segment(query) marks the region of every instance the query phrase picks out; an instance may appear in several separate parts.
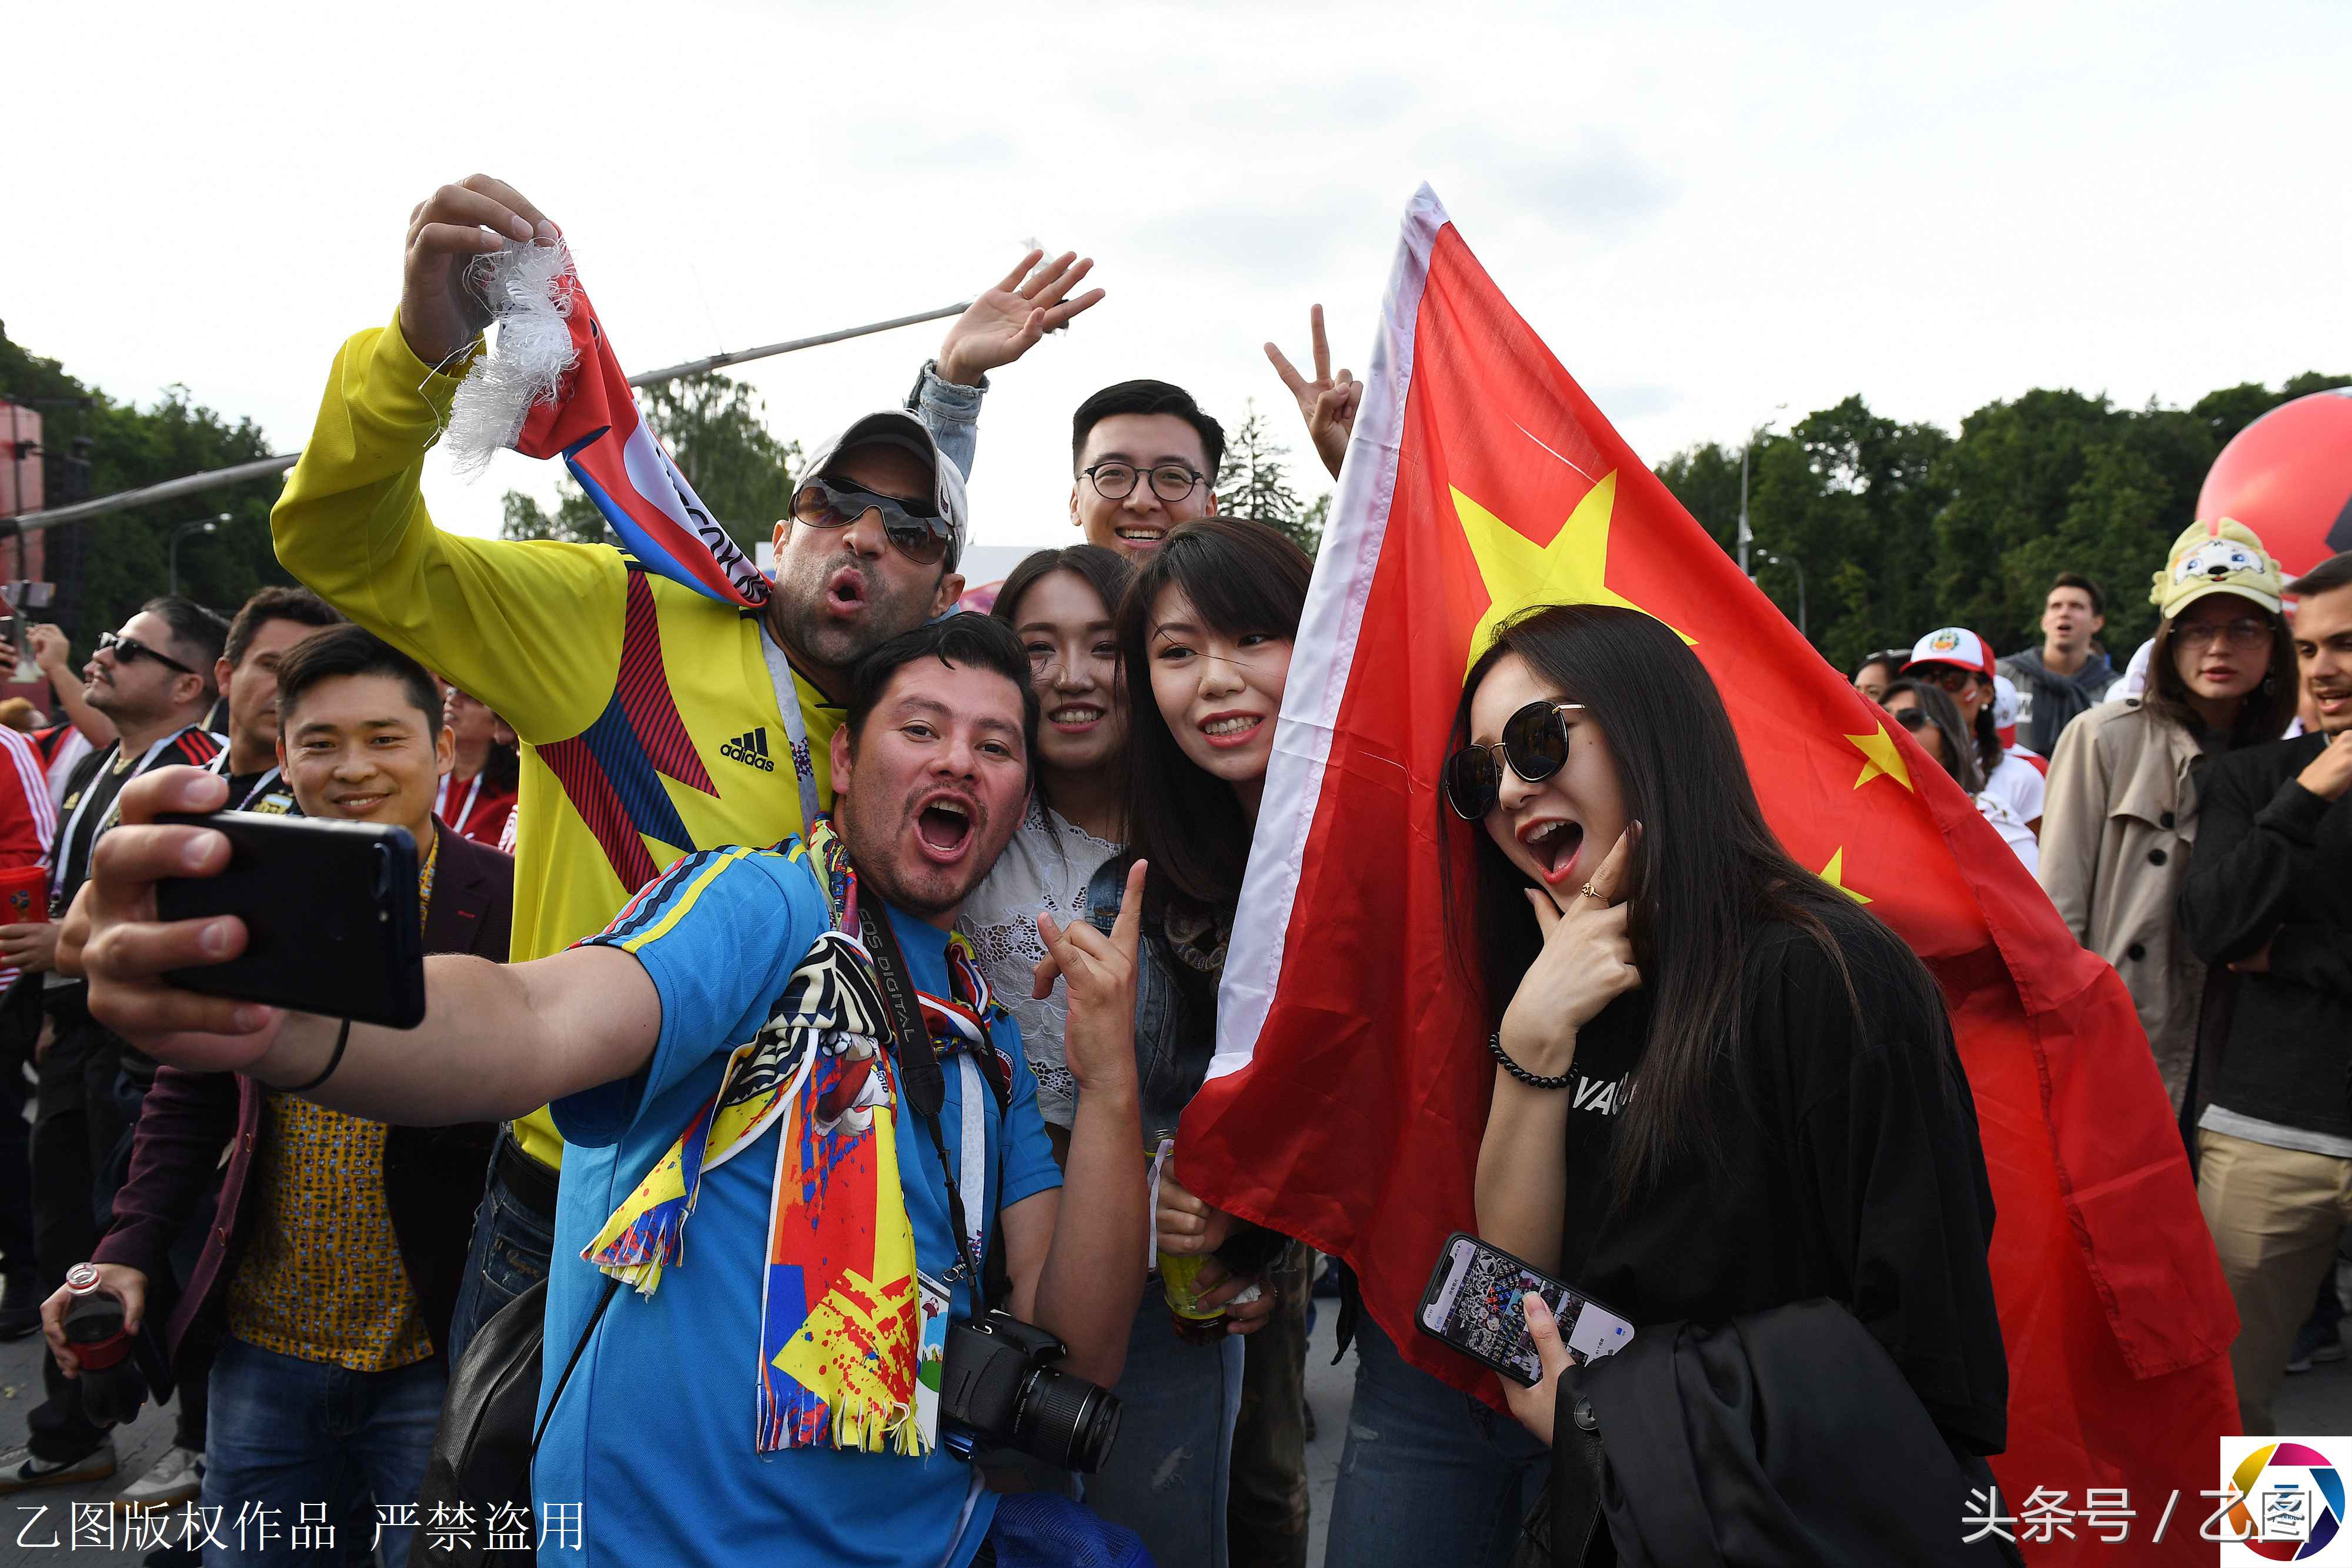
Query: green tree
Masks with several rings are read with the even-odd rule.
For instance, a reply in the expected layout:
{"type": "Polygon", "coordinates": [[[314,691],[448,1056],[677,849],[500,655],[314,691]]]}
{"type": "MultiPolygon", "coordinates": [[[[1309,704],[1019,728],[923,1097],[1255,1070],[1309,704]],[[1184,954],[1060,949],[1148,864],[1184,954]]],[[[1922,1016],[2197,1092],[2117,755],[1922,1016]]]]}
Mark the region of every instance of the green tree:
{"type": "MultiPolygon", "coordinates": [[[[168,585],[168,542],[176,525],[225,513],[230,517],[211,534],[191,533],[182,538],[179,559],[182,591],[227,615],[261,586],[291,581],[274,559],[267,519],[283,481],[274,476],[45,531],[45,576],[58,590],[47,614],[72,635],[77,656],[86,654],[98,632],[112,630],[168,585]]],[[[30,406],[43,416],[43,445],[49,455],[83,451],[91,465],[91,496],[101,496],[268,456],[271,446],[251,420],[232,420],[194,402],[184,387],[172,386],[146,410],[117,401],[69,375],[60,363],[0,337],[0,396],[30,406]]],[[[14,552],[0,545],[0,575],[16,576],[14,552]]]]}
{"type": "MultiPolygon", "coordinates": [[[[665,445],[706,506],[748,555],[771,537],[774,523],[785,517],[803,455],[798,442],[779,442],[766,426],[764,402],[751,387],[715,371],[638,390],[639,406],[648,427],[665,445]]],[[[576,485],[561,479],[557,505],[551,512],[520,491],[508,490],[503,498],[502,537],[512,539],[556,539],[578,542],[612,542],[602,515],[576,485]]]]}
{"type": "Polygon", "coordinates": [[[1290,449],[1274,439],[1265,415],[1255,409],[1254,398],[1246,402],[1243,424],[1229,434],[1214,483],[1219,514],[1255,519],[1281,531],[1312,557],[1319,548],[1322,525],[1328,515],[1328,496],[1314,507],[1303,503],[1290,481],[1287,464],[1290,449]]]}

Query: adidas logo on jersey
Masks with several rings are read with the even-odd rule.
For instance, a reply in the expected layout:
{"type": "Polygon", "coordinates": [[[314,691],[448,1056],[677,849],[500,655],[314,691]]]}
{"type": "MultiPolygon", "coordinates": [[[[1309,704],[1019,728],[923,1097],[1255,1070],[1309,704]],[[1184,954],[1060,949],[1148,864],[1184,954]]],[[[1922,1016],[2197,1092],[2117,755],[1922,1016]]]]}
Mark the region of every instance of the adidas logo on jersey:
{"type": "Polygon", "coordinates": [[[746,764],[763,771],[773,772],[774,764],[771,758],[764,727],[756,728],[723,744],[719,749],[722,757],[746,764]]]}

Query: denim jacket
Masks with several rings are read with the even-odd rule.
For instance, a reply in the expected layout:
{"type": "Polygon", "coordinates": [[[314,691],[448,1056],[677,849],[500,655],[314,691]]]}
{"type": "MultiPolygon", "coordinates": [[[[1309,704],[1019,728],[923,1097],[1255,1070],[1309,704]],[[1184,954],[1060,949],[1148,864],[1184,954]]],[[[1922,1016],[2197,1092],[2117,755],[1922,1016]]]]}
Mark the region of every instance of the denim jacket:
{"type": "MultiPolygon", "coordinates": [[[[1213,1036],[1181,993],[1170,969],[1171,959],[1154,936],[1149,933],[1139,945],[1134,1042],[1137,1059],[1142,1128],[1148,1140],[1161,1131],[1173,1132],[1181,1113],[1204,1081],[1214,1049],[1213,1036]]],[[[1088,883],[1087,899],[1092,924],[1108,936],[1121,909],[1129,859],[1122,854],[1108,861],[1088,883]]]]}
{"type": "Polygon", "coordinates": [[[982,395],[989,389],[985,376],[976,387],[947,382],[939,378],[936,361],[927,361],[906,402],[907,410],[917,414],[934,437],[941,455],[952,462],[968,481],[976,452],[978,414],[982,395]]]}

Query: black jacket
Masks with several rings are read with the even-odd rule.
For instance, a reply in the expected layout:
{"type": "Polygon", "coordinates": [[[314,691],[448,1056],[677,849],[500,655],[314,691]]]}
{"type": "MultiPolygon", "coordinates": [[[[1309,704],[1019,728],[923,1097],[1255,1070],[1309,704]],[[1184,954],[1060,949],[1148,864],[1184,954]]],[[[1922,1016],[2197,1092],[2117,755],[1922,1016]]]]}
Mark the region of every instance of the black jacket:
{"type": "Polygon", "coordinates": [[[1997,1531],[1966,1542],[1970,1491],[1993,1486],[1982,1459],[1955,1455],[1879,1341],[1840,1305],[1815,1300],[1739,1317],[1713,1330],[1675,1322],[1643,1327],[1625,1349],[1565,1375],[1560,1388],[1549,1516],[1529,1524],[1535,1545],[1518,1559],[1566,1567],[1612,1563],[1633,1568],[1832,1568],[1841,1565],[1988,1565],[2019,1561],[1997,1531]]]}
{"type": "Polygon", "coordinates": [[[2326,801],[2295,782],[2296,776],[2329,742],[2325,735],[2309,735],[2216,757],[2199,772],[2200,819],[2188,875],[2179,897],[2179,916],[2189,946],[2209,964],[2221,966],[2270,947],[2268,969],[2241,975],[2212,1100],[2221,1108],[2282,1125],[2352,1138],[2352,1109],[2347,1105],[2347,1063],[2352,1057],[2352,796],[2326,801]]]}

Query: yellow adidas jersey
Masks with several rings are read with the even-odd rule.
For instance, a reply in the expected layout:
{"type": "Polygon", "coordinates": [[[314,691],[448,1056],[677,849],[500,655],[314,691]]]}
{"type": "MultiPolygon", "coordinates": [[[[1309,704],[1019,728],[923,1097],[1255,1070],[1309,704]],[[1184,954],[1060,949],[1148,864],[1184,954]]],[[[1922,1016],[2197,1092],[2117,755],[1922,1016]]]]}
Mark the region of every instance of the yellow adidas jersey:
{"type": "MultiPolygon", "coordinates": [[[[682,853],[728,844],[767,845],[804,831],[798,769],[756,618],[638,569],[612,547],[488,540],[442,533],[432,523],[418,486],[425,450],[445,422],[460,377],[434,371],[411,352],[395,322],[352,337],[338,353],[313,434],[271,516],[277,556],[291,573],[339,609],[499,713],[523,741],[511,957],[543,957],[604,928],[634,892],[682,853]]],[[[796,695],[820,801],[830,805],[829,746],[843,712],[795,674],[796,695]]],[[[516,1127],[526,1151],[553,1166],[562,1145],[543,1110],[516,1127]]]]}

